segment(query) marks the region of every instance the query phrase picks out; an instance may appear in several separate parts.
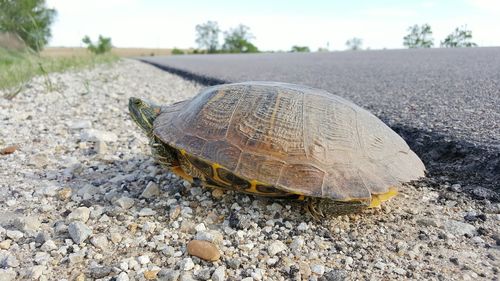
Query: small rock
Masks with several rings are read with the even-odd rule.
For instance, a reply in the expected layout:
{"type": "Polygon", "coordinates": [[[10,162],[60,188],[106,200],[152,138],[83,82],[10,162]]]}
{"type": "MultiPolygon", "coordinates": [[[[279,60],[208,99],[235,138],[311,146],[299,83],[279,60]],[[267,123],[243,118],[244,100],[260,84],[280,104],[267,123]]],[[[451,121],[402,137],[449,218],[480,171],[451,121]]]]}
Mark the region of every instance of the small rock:
{"type": "Polygon", "coordinates": [[[74,130],[83,129],[87,129],[92,127],[92,124],[90,120],[72,120],[74,121],[69,121],[67,124],[70,129],[74,130]]]}
{"type": "Polygon", "coordinates": [[[444,229],[448,232],[456,236],[460,236],[467,235],[471,237],[476,235],[478,233],[477,232],[474,226],[470,224],[457,221],[453,220],[449,220],[449,221],[444,222],[444,229]]]}
{"type": "Polygon", "coordinates": [[[434,219],[430,218],[422,218],[417,220],[416,223],[423,226],[429,226],[438,227],[438,225],[436,221],[434,219]]]}
{"type": "Polygon", "coordinates": [[[99,235],[92,237],[91,242],[91,243],[94,247],[102,249],[106,249],[108,245],[108,240],[106,236],[104,235],[99,235]]]}
{"type": "Polygon", "coordinates": [[[36,265],[31,268],[29,272],[30,272],[30,276],[32,280],[36,280],[40,278],[45,270],[46,268],[45,266],[41,265],[36,265]]]}
{"type": "Polygon", "coordinates": [[[143,274],[146,280],[155,280],[157,279],[157,275],[159,271],[160,270],[147,270],[146,272],[145,270],[143,274]]]}
{"type": "Polygon", "coordinates": [[[112,232],[110,235],[111,237],[111,241],[116,244],[122,241],[122,235],[120,233],[116,232],[112,232]]]}
{"type": "Polygon", "coordinates": [[[346,256],[345,263],[348,267],[349,266],[352,265],[354,261],[353,258],[348,256],[347,258],[346,256]]]}
{"type": "Polygon", "coordinates": [[[143,192],[141,193],[140,197],[149,199],[151,198],[155,198],[160,195],[160,190],[158,184],[152,181],[150,181],[147,185],[143,192]]]}
{"type": "Polygon", "coordinates": [[[217,188],[213,190],[212,193],[211,193],[214,198],[219,199],[223,197],[224,195],[224,191],[221,189],[217,188]]]}
{"type": "MultiPolygon", "coordinates": [[[[296,237],[292,242],[290,245],[290,247],[293,251],[298,252],[302,248],[305,243],[304,239],[301,237],[296,237]]],[[[294,254],[298,254],[300,253],[296,253],[294,254]]]]}
{"type": "Polygon", "coordinates": [[[49,240],[51,240],[51,238],[50,234],[46,231],[41,231],[43,232],[39,232],[35,238],[35,242],[39,244],[42,244],[49,240]]]}
{"type": "Polygon", "coordinates": [[[403,268],[397,267],[393,269],[393,273],[394,272],[399,275],[406,275],[407,272],[403,268]]]}
{"type": "Polygon", "coordinates": [[[85,257],[83,253],[77,252],[79,253],[73,253],[69,254],[69,260],[71,265],[82,263],[84,261],[84,257],[85,257]]]}
{"type": "Polygon", "coordinates": [[[12,281],[16,279],[17,275],[17,274],[14,270],[10,269],[6,269],[0,268],[0,281],[12,281]]]}
{"type": "Polygon", "coordinates": [[[218,245],[222,244],[223,238],[222,234],[219,232],[214,230],[211,230],[207,231],[198,231],[196,235],[195,236],[195,240],[202,240],[209,241],[213,243],[218,245]]]}
{"type": "Polygon", "coordinates": [[[101,278],[103,278],[109,275],[112,271],[112,267],[107,266],[104,266],[100,267],[91,267],[90,270],[90,275],[91,277],[96,279],[101,278]]]}
{"type": "Polygon", "coordinates": [[[72,189],[68,187],[65,187],[57,191],[57,196],[59,200],[67,200],[71,197],[72,193],[72,189]]]}
{"type": "Polygon", "coordinates": [[[9,252],[5,251],[0,251],[0,268],[18,267],[20,264],[16,257],[17,256],[15,256],[9,252]]]}
{"type": "Polygon", "coordinates": [[[191,258],[185,258],[178,263],[180,269],[186,271],[188,271],[194,268],[194,264],[191,258]]]}
{"type": "Polygon", "coordinates": [[[40,229],[41,223],[37,217],[29,216],[27,217],[20,217],[16,218],[13,222],[13,224],[17,229],[26,233],[31,233],[33,234],[40,229]]]}
{"type": "Polygon", "coordinates": [[[141,255],[143,256],[139,256],[137,259],[137,260],[140,264],[145,265],[149,263],[150,261],[150,259],[148,255],[141,255]]]}
{"type": "Polygon", "coordinates": [[[159,281],[176,281],[179,279],[180,273],[178,270],[167,269],[163,269],[159,271],[157,275],[159,281]]]}
{"type": "Polygon", "coordinates": [[[307,223],[303,222],[302,222],[298,225],[297,230],[300,231],[305,231],[309,228],[308,227],[307,223]]]}
{"type": "Polygon", "coordinates": [[[40,250],[41,249],[42,251],[49,252],[53,250],[57,249],[57,247],[54,241],[52,240],[48,240],[41,246],[40,250]]]}
{"type": "Polygon", "coordinates": [[[323,275],[325,271],[325,269],[324,265],[320,264],[312,264],[311,267],[311,271],[316,274],[321,275],[323,275]]]}
{"type": "Polygon", "coordinates": [[[0,155],[6,155],[14,153],[18,148],[16,147],[18,146],[13,145],[12,146],[8,146],[4,148],[0,149],[0,155]]]}
{"type": "Polygon", "coordinates": [[[118,277],[117,275],[115,280],[118,281],[129,281],[129,278],[126,272],[120,272],[122,273],[118,274],[118,277]]]}
{"type": "Polygon", "coordinates": [[[50,260],[51,259],[50,254],[49,254],[45,252],[37,252],[35,255],[34,259],[35,263],[39,265],[43,265],[47,264],[50,260]]]}
{"type": "Polygon", "coordinates": [[[454,257],[452,257],[448,260],[454,264],[458,266],[459,265],[459,261],[458,258],[454,257]]]}
{"type": "Polygon", "coordinates": [[[90,212],[89,208],[85,207],[79,207],[70,213],[67,218],[70,221],[76,221],[87,222],[90,216],[90,212]]]}
{"type": "Polygon", "coordinates": [[[317,280],[322,281],[341,281],[348,280],[347,278],[348,276],[346,271],[334,269],[326,273],[317,280]]]}
{"type": "Polygon", "coordinates": [[[199,240],[193,240],[189,242],[187,246],[187,250],[189,254],[200,258],[207,261],[216,261],[220,259],[220,253],[216,246],[212,243],[207,241],[199,240]]]}
{"type": "Polygon", "coordinates": [[[224,266],[219,266],[214,272],[212,275],[212,280],[215,281],[224,281],[225,279],[225,270],[226,270],[224,266]]]}
{"type": "Polygon", "coordinates": [[[5,240],[1,242],[0,243],[0,249],[7,250],[10,248],[12,240],[8,239],[6,240],[5,240]]]}
{"type": "Polygon", "coordinates": [[[97,141],[110,142],[115,142],[119,139],[115,133],[93,129],[86,129],[81,132],[80,137],[81,140],[86,141],[99,142],[97,141]]]}
{"type": "Polygon", "coordinates": [[[152,216],[156,215],[156,211],[155,211],[150,208],[144,207],[146,208],[142,208],[138,213],[139,216],[144,217],[148,216],[152,216]]]}
{"type": "Polygon", "coordinates": [[[241,263],[240,259],[232,258],[228,260],[227,263],[228,266],[233,269],[238,269],[240,267],[241,263]]]}
{"type": "Polygon", "coordinates": [[[196,231],[205,231],[206,229],[206,228],[204,224],[205,223],[201,223],[195,226],[195,228],[196,231]]]}
{"type": "Polygon", "coordinates": [[[69,234],[73,241],[77,244],[79,244],[83,242],[92,234],[92,230],[83,223],[79,221],[77,221],[70,224],[69,223],[68,230],[69,234]]]}
{"type": "Polygon", "coordinates": [[[380,261],[379,261],[375,263],[374,266],[376,268],[381,269],[379,270],[384,270],[386,266],[386,264],[380,261]]]}
{"type": "Polygon", "coordinates": [[[135,204],[134,199],[127,197],[121,197],[121,198],[115,201],[114,200],[114,205],[118,206],[124,209],[128,209],[130,208],[135,204]]]}
{"type": "Polygon", "coordinates": [[[16,241],[24,237],[24,235],[21,231],[15,230],[7,230],[6,232],[6,236],[11,239],[15,241],[16,241]]]}
{"type": "Polygon", "coordinates": [[[287,250],[287,246],[282,242],[280,241],[276,241],[272,243],[271,243],[268,248],[268,252],[270,256],[274,256],[280,252],[287,250]]]}

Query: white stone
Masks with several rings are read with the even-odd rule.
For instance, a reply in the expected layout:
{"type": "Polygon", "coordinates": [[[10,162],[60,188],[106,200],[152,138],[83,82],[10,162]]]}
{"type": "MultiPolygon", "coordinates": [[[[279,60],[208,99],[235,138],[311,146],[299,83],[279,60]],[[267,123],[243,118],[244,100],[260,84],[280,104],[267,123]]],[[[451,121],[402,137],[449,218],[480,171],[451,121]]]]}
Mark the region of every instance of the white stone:
{"type": "Polygon", "coordinates": [[[91,238],[91,244],[96,247],[102,249],[106,249],[108,245],[108,240],[106,236],[102,234],[100,235],[98,235],[91,238]]]}
{"type": "Polygon", "coordinates": [[[270,256],[274,256],[280,252],[287,250],[287,247],[283,242],[279,241],[275,241],[271,243],[268,248],[268,252],[270,256]]]}
{"type": "Polygon", "coordinates": [[[120,207],[124,209],[128,209],[132,207],[135,204],[134,199],[127,197],[121,197],[121,198],[115,201],[114,204],[115,205],[120,207]]]}
{"type": "Polygon", "coordinates": [[[141,196],[139,197],[146,198],[154,198],[160,195],[160,190],[158,184],[152,181],[150,181],[147,185],[146,187],[141,194],[141,196]]]}
{"type": "Polygon", "coordinates": [[[24,235],[21,231],[15,230],[7,230],[6,232],[6,236],[11,239],[15,241],[16,241],[24,237],[24,235]]]}
{"type": "Polygon", "coordinates": [[[319,275],[323,275],[325,271],[325,269],[324,265],[320,264],[312,264],[311,267],[311,272],[312,272],[319,275]]]}
{"type": "Polygon", "coordinates": [[[94,129],[86,129],[82,131],[80,135],[80,139],[84,141],[90,141],[95,142],[100,141],[111,142],[115,142],[119,139],[115,133],[111,132],[94,129]]]}
{"type": "Polygon", "coordinates": [[[72,222],[68,227],[68,231],[70,236],[75,243],[79,244],[83,242],[92,234],[92,230],[87,226],[83,223],[79,221],[75,221],[77,222],[72,222]]]}
{"type": "Polygon", "coordinates": [[[290,245],[290,248],[296,252],[301,250],[305,243],[304,239],[301,237],[296,237],[292,242],[290,245]]]}
{"type": "Polygon", "coordinates": [[[68,216],[67,219],[70,221],[78,221],[87,222],[90,216],[90,209],[86,207],[79,207],[71,212],[68,216]]]}
{"type": "Polygon", "coordinates": [[[155,211],[150,208],[144,207],[146,208],[142,208],[139,212],[138,215],[142,217],[148,216],[152,216],[156,215],[156,211],[155,211]]]}
{"type": "Polygon", "coordinates": [[[348,266],[352,265],[354,261],[352,257],[347,257],[345,260],[345,264],[348,266]]]}
{"type": "Polygon", "coordinates": [[[213,273],[211,278],[212,278],[213,281],[224,281],[225,279],[225,272],[226,268],[223,266],[219,266],[213,273]]]}
{"type": "Polygon", "coordinates": [[[302,222],[298,225],[297,230],[301,231],[305,231],[309,228],[308,227],[307,223],[303,222],[302,222]]]}
{"type": "Polygon", "coordinates": [[[139,256],[137,259],[138,262],[143,265],[148,264],[150,261],[150,259],[148,255],[142,255],[143,256],[139,256]]]}
{"type": "Polygon", "coordinates": [[[30,277],[33,279],[31,280],[36,280],[40,278],[45,270],[46,268],[45,266],[41,265],[35,265],[37,266],[33,266],[30,270],[30,277]]]}
{"type": "Polygon", "coordinates": [[[195,265],[194,264],[191,258],[185,258],[179,262],[179,266],[181,270],[188,271],[194,268],[195,265]]]}
{"type": "Polygon", "coordinates": [[[52,240],[47,240],[41,247],[40,249],[46,252],[50,252],[50,251],[58,249],[57,248],[57,247],[54,241],[52,240]]]}
{"type": "Polygon", "coordinates": [[[115,280],[118,281],[129,281],[129,278],[127,273],[125,272],[121,272],[121,273],[117,275],[119,276],[116,276],[115,280]]]}
{"type": "Polygon", "coordinates": [[[201,223],[195,226],[195,230],[198,232],[199,231],[205,231],[206,229],[206,228],[204,224],[205,223],[201,223]]]}
{"type": "Polygon", "coordinates": [[[92,124],[90,120],[86,120],[80,119],[82,120],[74,120],[67,122],[68,127],[73,130],[83,129],[87,129],[92,127],[92,124]]]}

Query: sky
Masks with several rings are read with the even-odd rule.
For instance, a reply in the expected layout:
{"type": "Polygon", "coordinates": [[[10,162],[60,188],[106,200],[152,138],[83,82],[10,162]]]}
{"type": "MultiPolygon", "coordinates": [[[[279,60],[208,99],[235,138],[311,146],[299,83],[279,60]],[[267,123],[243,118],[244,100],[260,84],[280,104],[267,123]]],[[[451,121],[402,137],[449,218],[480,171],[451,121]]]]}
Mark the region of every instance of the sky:
{"type": "MultiPolygon", "coordinates": [[[[251,41],[262,51],[287,51],[294,45],[307,46],[313,51],[319,48],[327,48],[331,50],[346,50],[345,42],[350,38],[357,37],[363,39],[363,48],[378,49],[392,49],[403,48],[403,39],[410,25],[429,23],[432,28],[435,46],[457,27],[466,25],[472,32],[474,42],[481,46],[500,46],[500,0],[378,0],[346,0],[342,1],[330,0],[276,0],[251,0],[245,1],[223,0],[198,1],[166,0],[47,0],[47,6],[57,10],[58,15],[52,27],[52,36],[49,46],[82,46],[81,40],[86,34],[95,40],[99,34],[112,38],[113,45],[117,47],[162,48],[186,48],[197,47],[195,40],[195,26],[209,20],[217,21],[223,31],[241,24],[248,26],[254,37],[251,41]]],[[[220,43],[224,39],[221,33],[220,43]]]]}

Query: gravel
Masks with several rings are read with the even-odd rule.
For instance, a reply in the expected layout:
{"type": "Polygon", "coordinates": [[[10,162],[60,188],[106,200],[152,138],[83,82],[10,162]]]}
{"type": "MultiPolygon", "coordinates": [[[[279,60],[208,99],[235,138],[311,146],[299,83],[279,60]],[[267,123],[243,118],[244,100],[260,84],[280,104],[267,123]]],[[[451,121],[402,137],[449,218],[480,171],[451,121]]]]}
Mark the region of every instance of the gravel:
{"type": "Polygon", "coordinates": [[[214,193],[210,190],[189,184],[164,170],[152,159],[147,139],[129,118],[127,110],[128,96],[146,97],[163,104],[169,104],[195,95],[200,86],[139,62],[126,60],[110,66],[100,66],[93,69],[48,75],[57,91],[46,91],[44,78],[35,78],[12,100],[0,99],[0,148],[15,145],[19,148],[12,153],[0,155],[0,280],[136,280],[192,280],[197,279],[232,280],[342,280],[415,279],[419,280],[498,279],[500,228],[500,205],[485,199],[473,200],[462,192],[449,191],[447,184],[435,183],[439,188],[423,182],[403,187],[399,196],[377,209],[315,222],[308,217],[297,202],[260,198],[233,192],[214,193]],[[190,255],[186,247],[191,240],[208,241],[221,257],[212,262],[190,255]],[[116,138],[81,138],[82,130],[94,130],[114,134],[116,138]],[[94,149],[97,141],[106,143],[106,149],[99,152],[94,149]]]}

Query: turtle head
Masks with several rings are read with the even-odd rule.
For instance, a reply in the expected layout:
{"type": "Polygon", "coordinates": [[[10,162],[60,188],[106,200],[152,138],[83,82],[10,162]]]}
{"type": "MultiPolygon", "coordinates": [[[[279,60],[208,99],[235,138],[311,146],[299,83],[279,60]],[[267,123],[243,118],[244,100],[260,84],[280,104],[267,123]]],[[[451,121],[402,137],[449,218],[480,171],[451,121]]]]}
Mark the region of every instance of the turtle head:
{"type": "Polygon", "coordinates": [[[148,136],[151,136],[153,132],[153,123],[156,118],[160,112],[160,106],[157,105],[151,102],[148,102],[139,98],[131,97],[129,100],[129,112],[132,118],[136,123],[140,127],[145,131],[148,136]]]}

